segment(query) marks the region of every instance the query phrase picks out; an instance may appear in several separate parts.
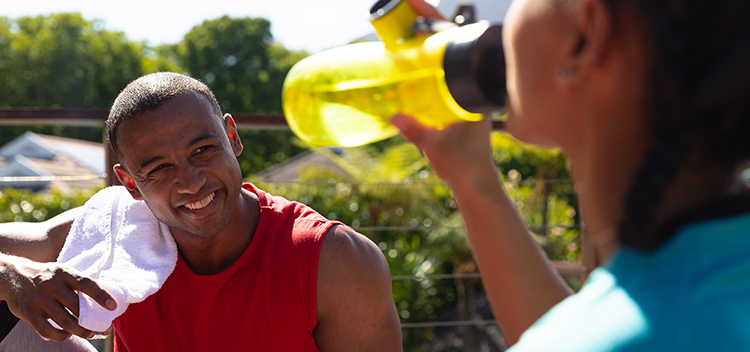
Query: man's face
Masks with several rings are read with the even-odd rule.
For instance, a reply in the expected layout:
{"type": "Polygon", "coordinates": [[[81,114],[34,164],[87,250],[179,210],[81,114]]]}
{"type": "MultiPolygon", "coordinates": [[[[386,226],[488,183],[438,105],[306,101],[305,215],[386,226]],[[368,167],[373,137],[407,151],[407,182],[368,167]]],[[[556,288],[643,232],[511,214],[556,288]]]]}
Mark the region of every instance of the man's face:
{"type": "Polygon", "coordinates": [[[186,235],[204,238],[212,237],[226,228],[230,221],[239,196],[242,179],[237,157],[243,149],[235,129],[214,112],[211,105],[205,97],[196,93],[188,93],[167,100],[156,110],[147,112],[122,122],[117,132],[122,166],[118,171],[133,179],[135,188],[126,185],[136,199],[142,198],[160,221],[170,226],[175,237],[186,235]]]}

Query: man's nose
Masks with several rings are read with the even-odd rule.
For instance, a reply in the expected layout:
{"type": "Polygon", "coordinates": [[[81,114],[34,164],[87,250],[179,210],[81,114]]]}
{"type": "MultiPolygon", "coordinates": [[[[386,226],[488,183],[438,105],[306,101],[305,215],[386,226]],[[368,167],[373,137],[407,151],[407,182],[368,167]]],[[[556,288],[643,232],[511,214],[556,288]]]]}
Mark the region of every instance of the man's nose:
{"type": "Polygon", "coordinates": [[[198,193],[205,183],[206,179],[205,173],[200,168],[194,167],[191,165],[187,165],[180,170],[180,171],[175,182],[176,189],[179,193],[192,194],[198,193]]]}

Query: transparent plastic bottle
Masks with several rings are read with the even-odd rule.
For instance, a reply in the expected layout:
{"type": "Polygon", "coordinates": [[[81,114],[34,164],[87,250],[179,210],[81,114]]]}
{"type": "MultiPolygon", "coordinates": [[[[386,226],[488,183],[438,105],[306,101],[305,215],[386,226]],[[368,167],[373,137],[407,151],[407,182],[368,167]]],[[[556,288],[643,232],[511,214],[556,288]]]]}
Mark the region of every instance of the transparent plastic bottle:
{"type": "Polygon", "coordinates": [[[399,133],[388,121],[389,117],[399,112],[412,115],[422,123],[440,128],[448,124],[460,121],[476,121],[482,118],[480,112],[499,107],[504,101],[504,67],[498,29],[493,30],[491,45],[494,56],[484,53],[490,60],[485,66],[501,64],[502,97],[488,99],[494,101],[489,105],[477,78],[486,76],[493,86],[497,85],[499,75],[494,72],[478,72],[471,61],[477,61],[476,40],[487,32],[489,25],[484,22],[453,28],[425,37],[411,37],[410,29],[417,16],[406,0],[380,0],[371,8],[371,22],[383,41],[353,44],[328,50],[308,57],[296,64],[290,71],[284,83],[283,94],[284,113],[293,132],[307,143],[318,146],[358,146],[387,138],[399,133]],[[458,102],[454,95],[461,101],[467,101],[474,105],[468,108],[458,102]],[[473,104],[477,99],[478,93],[481,104],[473,104]]]}

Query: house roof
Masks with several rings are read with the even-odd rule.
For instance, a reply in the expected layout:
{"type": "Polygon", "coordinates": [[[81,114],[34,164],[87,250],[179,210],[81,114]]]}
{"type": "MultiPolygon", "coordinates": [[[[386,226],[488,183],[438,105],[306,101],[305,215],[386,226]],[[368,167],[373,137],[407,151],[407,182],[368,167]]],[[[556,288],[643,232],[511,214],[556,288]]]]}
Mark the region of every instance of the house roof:
{"type": "Polygon", "coordinates": [[[85,166],[95,173],[100,175],[105,173],[105,150],[103,144],[93,142],[47,135],[37,135],[54,146],[57,151],[74,160],[78,163],[85,166]]]}
{"type": "Polygon", "coordinates": [[[350,176],[347,172],[333,161],[325,156],[312,150],[308,150],[286,160],[280,163],[274,165],[260,172],[255,175],[263,181],[268,182],[295,182],[299,181],[300,172],[305,168],[310,166],[323,167],[328,168],[345,177],[350,176]]]}
{"type": "Polygon", "coordinates": [[[0,148],[0,177],[16,177],[61,176],[82,177],[87,179],[73,180],[40,180],[17,182],[0,182],[0,187],[30,188],[36,190],[54,188],[63,191],[67,191],[73,188],[89,188],[103,185],[103,178],[105,163],[105,151],[102,144],[74,139],[37,134],[28,131],[0,148]]]}

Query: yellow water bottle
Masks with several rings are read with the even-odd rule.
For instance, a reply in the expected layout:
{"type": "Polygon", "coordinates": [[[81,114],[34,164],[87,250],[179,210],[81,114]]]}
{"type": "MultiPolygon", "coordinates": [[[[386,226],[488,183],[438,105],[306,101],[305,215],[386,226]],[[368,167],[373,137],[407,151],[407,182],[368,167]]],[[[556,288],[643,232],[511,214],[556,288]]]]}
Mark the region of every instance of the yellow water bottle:
{"type": "Polygon", "coordinates": [[[283,90],[283,103],[284,113],[292,131],[307,143],[318,146],[338,146],[353,147],[381,140],[397,134],[397,129],[388,122],[389,117],[399,112],[412,115],[422,123],[440,128],[448,124],[460,121],[476,121],[482,118],[481,113],[495,110],[503,106],[505,98],[505,69],[500,34],[502,28],[482,22],[440,31],[429,36],[415,36],[411,33],[413,25],[418,16],[406,0],[379,0],[370,11],[370,21],[383,42],[358,43],[324,51],[306,58],[295,65],[285,79],[283,90]]]}

